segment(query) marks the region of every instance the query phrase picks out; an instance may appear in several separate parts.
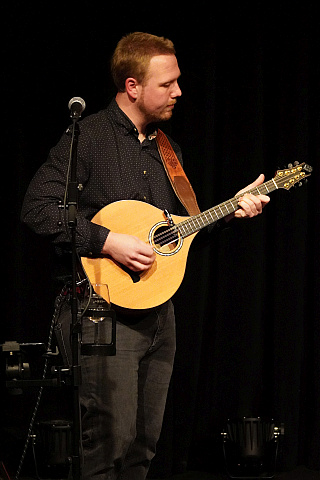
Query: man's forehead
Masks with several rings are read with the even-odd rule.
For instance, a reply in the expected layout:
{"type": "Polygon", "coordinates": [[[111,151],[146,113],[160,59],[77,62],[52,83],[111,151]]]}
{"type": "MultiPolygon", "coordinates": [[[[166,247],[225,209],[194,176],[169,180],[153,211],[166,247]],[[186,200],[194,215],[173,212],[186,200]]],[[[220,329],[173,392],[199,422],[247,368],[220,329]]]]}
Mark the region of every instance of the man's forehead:
{"type": "Polygon", "coordinates": [[[180,70],[178,64],[177,59],[175,55],[156,55],[151,58],[149,65],[148,72],[149,77],[154,75],[159,76],[171,76],[177,79],[180,75],[180,70]]]}

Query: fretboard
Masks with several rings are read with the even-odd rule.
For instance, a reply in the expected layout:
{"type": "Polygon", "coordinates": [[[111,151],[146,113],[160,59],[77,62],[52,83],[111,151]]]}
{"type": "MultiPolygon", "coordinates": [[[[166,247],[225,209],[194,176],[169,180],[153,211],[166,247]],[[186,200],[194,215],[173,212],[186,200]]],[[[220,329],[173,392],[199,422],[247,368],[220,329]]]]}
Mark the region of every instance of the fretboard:
{"type": "Polygon", "coordinates": [[[250,193],[254,195],[267,194],[279,188],[273,179],[252,189],[242,193],[222,203],[199,214],[192,216],[176,225],[182,237],[184,238],[212,224],[239,209],[238,200],[246,193],[250,193]]]}

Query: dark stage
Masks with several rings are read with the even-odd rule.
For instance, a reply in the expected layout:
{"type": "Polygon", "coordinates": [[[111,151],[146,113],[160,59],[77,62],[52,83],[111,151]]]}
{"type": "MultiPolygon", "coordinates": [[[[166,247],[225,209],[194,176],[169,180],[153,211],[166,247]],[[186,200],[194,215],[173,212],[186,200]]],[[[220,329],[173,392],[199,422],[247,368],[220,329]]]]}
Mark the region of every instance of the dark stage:
{"type": "MultiPolygon", "coordinates": [[[[274,476],[274,480],[319,480],[319,471],[311,471],[304,467],[296,467],[293,471],[284,473],[278,473],[274,476]]],[[[174,475],[166,478],[169,480],[227,480],[230,478],[224,474],[216,474],[208,473],[197,471],[191,471],[186,473],[174,475]]],[[[22,477],[21,480],[34,480],[34,477],[22,477]]],[[[163,480],[163,477],[159,478],[153,480],[163,480]]]]}
{"type": "MultiPolygon", "coordinates": [[[[21,205],[29,182],[70,123],[68,103],[73,96],[82,96],[88,105],[82,116],[88,116],[107,106],[115,91],[109,71],[109,59],[118,41],[124,34],[135,31],[145,31],[170,38],[175,44],[181,75],[182,96],[175,105],[173,118],[162,127],[182,148],[185,170],[196,193],[202,211],[229,199],[264,172],[267,181],[274,179],[276,171],[296,162],[311,164],[313,171],[306,184],[288,191],[280,188],[270,194],[271,200],[262,214],[252,220],[231,222],[229,228],[212,235],[208,243],[197,235],[190,250],[185,277],[173,299],[176,313],[177,351],[161,437],[149,477],[182,480],[223,480],[223,476],[212,473],[212,464],[222,471],[221,430],[229,418],[262,417],[284,424],[279,480],[311,480],[320,478],[320,234],[319,169],[320,147],[320,27],[318,1],[240,1],[195,2],[180,8],[173,6],[93,1],[74,2],[31,2],[12,0],[1,3],[2,37],[1,43],[2,127],[2,184],[1,188],[3,280],[0,343],[11,340],[23,343],[47,343],[56,294],[62,287],[54,282],[55,258],[46,239],[37,237],[20,224],[21,205]],[[190,472],[178,475],[182,466],[190,472]]],[[[4,389],[2,369],[2,401],[0,428],[0,459],[15,472],[35,403],[35,391],[29,391],[13,399],[4,389]]],[[[64,395],[45,391],[36,421],[65,418],[67,403],[64,395]]]]}
{"type": "MultiPolygon", "coordinates": [[[[299,467],[290,472],[276,474],[274,478],[276,480],[319,480],[319,472],[309,470],[304,467],[299,467]]],[[[223,474],[213,474],[201,472],[186,472],[188,473],[171,476],[168,480],[228,480],[229,477],[223,474]]]]}

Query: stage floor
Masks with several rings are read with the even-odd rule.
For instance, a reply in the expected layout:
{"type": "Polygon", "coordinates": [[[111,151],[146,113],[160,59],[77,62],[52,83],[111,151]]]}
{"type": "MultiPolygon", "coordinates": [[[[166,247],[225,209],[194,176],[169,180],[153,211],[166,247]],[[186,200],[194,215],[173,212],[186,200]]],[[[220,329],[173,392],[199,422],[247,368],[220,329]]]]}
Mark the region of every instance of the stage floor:
{"type": "MultiPolygon", "coordinates": [[[[304,467],[299,467],[289,472],[275,474],[274,480],[320,480],[320,472],[318,471],[310,470],[304,467]]],[[[226,475],[201,472],[188,472],[178,475],[171,476],[169,480],[227,480],[230,478],[226,475]]]]}
{"type": "MultiPolygon", "coordinates": [[[[277,473],[273,480],[320,480],[320,472],[307,469],[306,467],[300,466],[289,472],[277,473]]],[[[168,480],[229,480],[229,477],[223,474],[217,474],[202,472],[191,471],[185,473],[172,476],[165,479],[168,480]]],[[[35,477],[20,477],[20,480],[35,480],[35,477]]],[[[155,480],[164,480],[163,478],[161,479],[152,479],[155,480]]]]}
{"type": "MultiPolygon", "coordinates": [[[[274,477],[274,480],[320,480],[320,472],[310,470],[305,467],[301,466],[289,472],[279,473],[274,477]]],[[[226,475],[201,472],[188,472],[186,473],[172,476],[167,480],[227,480],[230,478],[226,475]]],[[[152,479],[155,480],[164,480],[162,479],[152,479]]]]}

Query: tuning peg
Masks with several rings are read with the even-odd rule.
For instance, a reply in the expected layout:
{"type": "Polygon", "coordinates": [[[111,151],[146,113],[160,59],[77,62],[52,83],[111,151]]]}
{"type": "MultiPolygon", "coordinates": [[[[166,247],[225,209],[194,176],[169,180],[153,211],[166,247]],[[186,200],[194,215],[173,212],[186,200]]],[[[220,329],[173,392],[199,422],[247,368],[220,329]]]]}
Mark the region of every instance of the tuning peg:
{"type": "Polygon", "coordinates": [[[299,188],[300,187],[305,184],[308,183],[308,179],[306,178],[304,179],[302,180],[304,181],[300,181],[300,182],[296,184],[299,188]]]}
{"type": "Polygon", "coordinates": [[[293,167],[292,163],[289,163],[288,166],[289,169],[293,168],[293,167]]]}
{"type": "Polygon", "coordinates": [[[294,167],[295,166],[299,165],[299,161],[295,161],[294,163],[294,167]]]}

